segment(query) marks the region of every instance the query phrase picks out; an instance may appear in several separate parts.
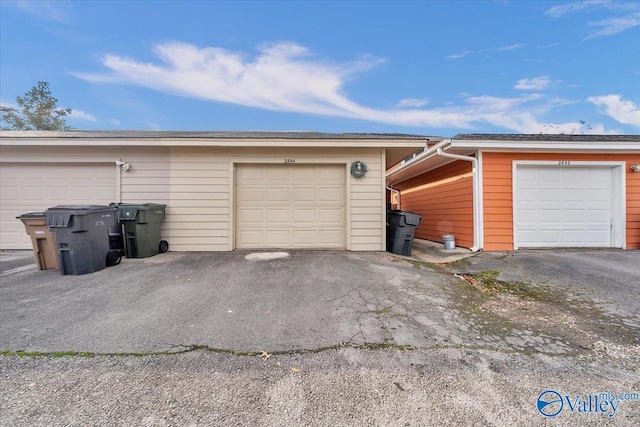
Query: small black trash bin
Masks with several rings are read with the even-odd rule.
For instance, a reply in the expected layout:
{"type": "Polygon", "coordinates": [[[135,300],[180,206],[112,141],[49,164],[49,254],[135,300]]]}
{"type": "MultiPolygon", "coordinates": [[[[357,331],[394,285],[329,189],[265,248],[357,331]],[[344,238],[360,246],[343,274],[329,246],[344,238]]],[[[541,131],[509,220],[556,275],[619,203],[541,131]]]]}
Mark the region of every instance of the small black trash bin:
{"type": "Polygon", "coordinates": [[[422,216],[417,213],[399,210],[387,210],[387,251],[397,254],[411,256],[412,246],[416,229],[420,222],[422,216]]]}
{"type": "Polygon", "coordinates": [[[124,249],[126,258],[139,258],[150,257],[168,251],[168,242],[161,239],[161,223],[164,219],[166,205],[153,203],[133,204],[120,203],[117,207],[118,220],[122,225],[125,249],[124,249]]]}
{"type": "Polygon", "coordinates": [[[116,224],[116,208],[112,206],[90,205],[66,205],[49,208],[44,213],[47,220],[47,226],[55,235],[57,253],[60,272],[64,275],[70,274],[79,275],[90,273],[104,269],[107,265],[107,259],[110,254],[108,229],[116,224]]]}

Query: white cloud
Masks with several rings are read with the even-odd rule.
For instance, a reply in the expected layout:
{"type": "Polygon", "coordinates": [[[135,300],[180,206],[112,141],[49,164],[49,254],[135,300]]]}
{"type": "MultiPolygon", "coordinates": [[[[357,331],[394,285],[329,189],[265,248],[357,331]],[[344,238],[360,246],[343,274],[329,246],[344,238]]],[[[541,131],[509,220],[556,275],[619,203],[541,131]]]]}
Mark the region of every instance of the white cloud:
{"type": "Polygon", "coordinates": [[[589,0],[585,1],[581,1],[575,2],[554,6],[549,9],[544,13],[554,18],[558,18],[570,13],[576,12],[583,11],[596,8],[605,6],[611,2],[608,0],[589,0]]]}
{"type": "Polygon", "coordinates": [[[622,99],[620,95],[612,94],[603,96],[590,97],[586,100],[604,109],[604,113],[610,116],[615,120],[623,124],[628,124],[640,127],[640,106],[631,101],[622,99]]]}
{"type": "Polygon", "coordinates": [[[551,7],[544,13],[554,18],[560,18],[568,14],[582,12],[586,13],[597,10],[605,10],[612,14],[618,15],[612,17],[589,23],[587,25],[593,27],[598,27],[599,29],[589,34],[584,40],[599,37],[614,35],[640,25],[640,3],[636,2],[622,2],[606,0],[592,0],[588,1],[580,1],[551,7]]]}
{"type": "Polygon", "coordinates": [[[72,110],[72,111],[70,115],[69,115],[71,118],[93,122],[97,122],[97,120],[94,115],[91,114],[81,110],[73,109],[72,110]]]}
{"type": "Polygon", "coordinates": [[[15,5],[18,9],[31,14],[41,19],[51,21],[65,23],[69,23],[69,10],[71,6],[70,0],[17,0],[15,1],[7,2],[6,4],[15,5]]]}
{"type": "Polygon", "coordinates": [[[404,98],[406,99],[401,99],[397,104],[398,109],[399,108],[407,108],[411,107],[414,108],[418,108],[428,104],[429,100],[426,98],[404,98]]]}
{"type": "MultiPolygon", "coordinates": [[[[540,132],[544,124],[535,119],[570,101],[549,98],[535,92],[509,98],[461,94],[462,103],[434,108],[420,108],[427,104],[427,98],[407,98],[400,101],[395,109],[375,109],[354,102],[345,94],[344,85],[358,73],[382,63],[383,59],[367,56],[352,62],[340,64],[317,58],[306,48],[293,43],[285,42],[262,46],[254,58],[216,47],[201,48],[185,43],[172,42],[156,46],[154,51],[160,60],[153,62],[144,62],[111,54],[103,56],[102,63],[108,71],[101,73],[74,73],[78,78],[97,83],[126,84],[144,87],[170,94],[218,102],[223,102],[275,111],[283,111],[354,119],[403,126],[471,129],[480,124],[489,124],[517,132],[540,132]]],[[[160,127],[153,123],[147,123],[150,128],[160,127]]]]}
{"type": "Polygon", "coordinates": [[[593,26],[600,27],[600,29],[586,37],[585,40],[597,37],[613,35],[637,26],[640,26],[640,12],[626,16],[613,18],[590,23],[588,25],[593,26]]]}
{"type": "Polygon", "coordinates": [[[475,54],[491,52],[502,51],[510,51],[514,50],[519,49],[525,46],[524,44],[520,43],[514,43],[516,44],[507,45],[496,48],[483,49],[477,50],[465,50],[458,53],[450,54],[452,55],[447,56],[447,59],[457,59],[462,58],[470,54],[475,54]]]}
{"type": "Polygon", "coordinates": [[[542,76],[540,77],[528,78],[520,79],[516,84],[514,88],[520,90],[542,90],[548,88],[551,83],[551,80],[549,76],[542,76]]]}

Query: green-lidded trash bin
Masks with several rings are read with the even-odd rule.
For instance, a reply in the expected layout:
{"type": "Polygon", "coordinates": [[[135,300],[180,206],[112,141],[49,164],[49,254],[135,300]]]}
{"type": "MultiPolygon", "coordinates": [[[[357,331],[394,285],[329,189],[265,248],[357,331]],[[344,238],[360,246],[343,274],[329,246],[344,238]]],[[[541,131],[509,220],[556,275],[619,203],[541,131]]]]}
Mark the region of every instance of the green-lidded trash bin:
{"type": "Polygon", "coordinates": [[[46,217],[44,213],[40,212],[32,212],[23,214],[15,218],[22,220],[27,233],[31,239],[36,265],[39,270],[58,269],[58,257],[56,251],[56,246],[55,237],[52,232],[48,229],[46,217]]]}
{"type": "Polygon", "coordinates": [[[164,219],[166,205],[153,203],[132,204],[120,203],[117,207],[117,211],[118,221],[122,224],[123,230],[125,256],[128,258],[142,258],[149,257],[168,251],[168,242],[161,239],[161,223],[164,219]]]}
{"type": "Polygon", "coordinates": [[[397,254],[411,256],[412,247],[416,229],[420,222],[422,216],[417,213],[399,210],[387,210],[387,251],[397,254]]]}
{"type": "Polygon", "coordinates": [[[58,262],[61,274],[65,275],[69,274],[80,275],[94,272],[104,269],[108,265],[115,265],[107,261],[110,255],[108,228],[116,224],[116,207],[97,205],[62,205],[49,208],[44,213],[46,217],[48,227],[55,235],[58,262]]]}

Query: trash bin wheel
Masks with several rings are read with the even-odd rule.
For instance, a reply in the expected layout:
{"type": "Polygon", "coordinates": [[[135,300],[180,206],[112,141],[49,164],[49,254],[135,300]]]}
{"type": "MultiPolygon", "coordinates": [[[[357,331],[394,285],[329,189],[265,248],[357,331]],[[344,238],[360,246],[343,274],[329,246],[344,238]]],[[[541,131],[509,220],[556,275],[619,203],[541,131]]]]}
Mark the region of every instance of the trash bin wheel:
{"type": "Polygon", "coordinates": [[[169,245],[167,241],[163,240],[159,242],[159,253],[164,253],[168,251],[169,247],[169,245]]]}
{"type": "Polygon", "coordinates": [[[113,266],[118,265],[121,261],[122,257],[122,253],[119,251],[109,251],[106,258],[106,262],[107,266],[113,266]]]}

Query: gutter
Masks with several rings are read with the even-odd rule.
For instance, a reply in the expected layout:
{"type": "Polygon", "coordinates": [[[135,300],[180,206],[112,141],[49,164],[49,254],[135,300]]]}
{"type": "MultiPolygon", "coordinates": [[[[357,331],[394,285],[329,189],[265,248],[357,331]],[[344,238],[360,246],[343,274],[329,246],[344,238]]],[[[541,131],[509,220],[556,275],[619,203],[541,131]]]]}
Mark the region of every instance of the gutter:
{"type": "Polygon", "coordinates": [[[473,252],[477,252],[481,249],[480,236],[480,232],[482,224],[480,222],[480,187],[479,176],[478,159],[475,157],[461,155],[444,152],[444,149],[439,145],[436,150],[438,155],[443,157],[465,161],[470,161],[472,164],[473,186],[473,207],[474,241],[474,245],[469,249],[473,252]]]}
{"type": "Polygon", "coordinates": [[[401,194],[400,190],[393,188],[390,186],[386,186],[386,189],[390,191],[395,192],[396,196],[397,204],[397,209],[401,209],[401,194]]]}
{"type": "MultiPolygon", "coordinates": [[[[428,159],[437,156],[459,160],[468,161],[472,163],[473,187],[473,217],[474,245],[469,249],[473,252],[481,251],[481,231],[480,190],[478,159],[474,157],[455,154],[445,152],[445,150],[451,147],[452,139],[448,138],[443,140],[429,149],[421,153],[390,172],[386,176],[387,181],[395,175],[428,159]]],[[[391,190],[397,191],[397,190],[387,187],[391,190]]]]}
{"type": "Polygon", "coordinates": [[[387,180],[398,173],[421,162],[437,155],[437,149],[447,144],[450,144],[451,139],[447,139],[440,142],[429,149],[424,151],[402,164],[397,168],[393,170],[386,175],[387,180]]]}

